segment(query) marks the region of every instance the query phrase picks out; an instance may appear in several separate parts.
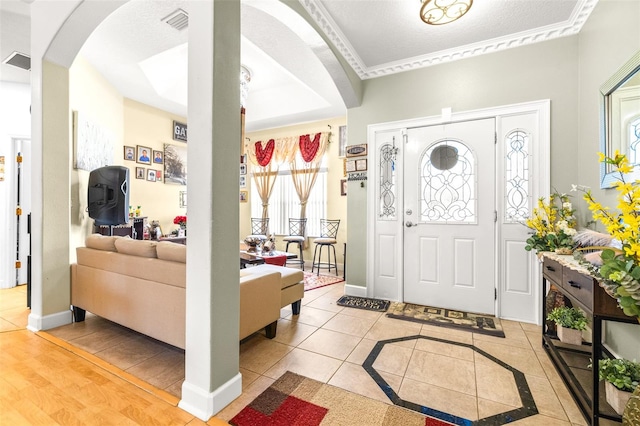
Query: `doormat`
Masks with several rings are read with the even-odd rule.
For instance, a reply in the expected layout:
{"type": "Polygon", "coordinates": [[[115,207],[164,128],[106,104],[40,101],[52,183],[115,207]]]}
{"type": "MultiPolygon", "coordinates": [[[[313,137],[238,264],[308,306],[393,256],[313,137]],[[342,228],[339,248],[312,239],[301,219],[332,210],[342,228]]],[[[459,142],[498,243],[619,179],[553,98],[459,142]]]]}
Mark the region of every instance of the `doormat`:
{"type": "Polygon", "coordinates": [[[459,329],[477,333],[485,334],[504,338],[505,336],[500,320],[493,316],[434,307],[395,302],[390,305],[387,315],[385,316],[392,318],[443,327],[459,329]]]}
{"type": "Polygon", "coordinates": [[[336,303],[340,306],[355,308],[374,311],[383,312],[387,311],[391,301],[385,300],[375,299],[360,297],[350,296],[347,295],[340,297],[336,303]]]}
{"type": "Polygon", "coordinates": [[[316,426],[325,425],[413,425],[448,426],[453,424],[430,415],[420,413],[370,398],[287,371],[269,387],[228,421],[233,426],[259,426],[292,425],[316,426]]]}
{"type": "Polygon", "coordinates": [[[307,291],[326,286],[345,281],[342,277],[338,276],[324,275],[318,275],[315,273],[303,271],[304,275],[304,291],[307,291]]]}

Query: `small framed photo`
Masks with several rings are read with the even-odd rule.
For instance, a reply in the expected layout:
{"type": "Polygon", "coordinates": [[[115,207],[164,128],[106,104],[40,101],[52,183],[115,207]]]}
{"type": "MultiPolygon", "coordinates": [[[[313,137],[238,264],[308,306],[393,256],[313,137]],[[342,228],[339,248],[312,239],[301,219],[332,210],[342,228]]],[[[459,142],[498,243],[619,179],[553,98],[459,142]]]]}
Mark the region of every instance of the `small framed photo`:
{"type": "Polygon", "coordinates": [[[347,162],[346,160],[346,165],[345,169],[347,173],[356,171],[356,161],[354,160],[348,160],[347,162]]]}
{"type": "Polygon", "coordinates": [[[143,146],[137,145],[137,149],[136,160],[137,163],[147,164],[150,165],[151,163],[151,158],[152,152],[151,148],[143,146]]]}
{"type": "Polygon", "coordinates": [[[179,196],[179,207],[182,208],[186,208],[187,206],[187,191],[180,191],[179,196]]]}
{"type": "Polygon", "coordinates": [[[240,188],[246,188],[247,186],[247,184],[246,175],[241,175],[240,178],[240,188]]]}
{"type": "Polygon", "coordinates": [[[340,180],[341,192],[341,196],[346,196],[347,194],[347,181],[346,179],[342,179],[340,180]]]}
{"type": "Polygon", "coordinates": [[[156,170],[150,169],[148,169],[147,172],[147,181],[156,182],[156,170]]]}
{"type": "Polygon", "coordinates": [[[247,154],[244,154],[240,155],[240,164],[246,164],[247,162],[247,154]]]}
{"type": "Polygon", "coordinates": [[[245,164],[240,164],[240,175],[246,175],[247,173],[247,165],[245,164]]]}
{"type": "Polygon", "coordinates": [[[131,161],[135,161],[135,147],[131,146],[124,146],[124,160],[131,161]]]}
{"type": "Polygon", "coordinates": [[[135,168],[136,174],[136,179],[145,179],[145,169],[142,167],[137,167],[135,168]]]}
{"type": "Polygon", "coordinates": [[[248,200],[248,192],[246,191],[240,191],[239,201],[242,203],[246,203],[248,200]]]}
{"type": "Polygon", "coordinates": [[[367,169],[367,159],[358,159],[360,160],[355,160],[355,167],[356,171],[366,171],[367,169]]]}
{"type": "Polygon", "coordinates": [[[162,171],[158,170],[155,171],[156,175],[156,182],[158,182],[162,183],[162,171]]]}
{"type": "Polygon", "coordinates": [[[164,152],[160,150],[153,150],[153,163],[156,164],[163,164],[164,162],[164,152]]]}

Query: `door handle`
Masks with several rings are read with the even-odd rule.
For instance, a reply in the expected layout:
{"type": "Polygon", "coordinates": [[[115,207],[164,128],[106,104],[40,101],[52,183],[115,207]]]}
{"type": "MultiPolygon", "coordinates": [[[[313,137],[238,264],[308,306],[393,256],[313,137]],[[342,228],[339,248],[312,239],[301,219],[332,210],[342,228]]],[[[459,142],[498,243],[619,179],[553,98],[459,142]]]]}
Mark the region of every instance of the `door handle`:
{"type": "Polygon", "coordinates": [[[406,221],[405,224],[406,227],[411,227],[415,225],[410,221],[406,221]]]}

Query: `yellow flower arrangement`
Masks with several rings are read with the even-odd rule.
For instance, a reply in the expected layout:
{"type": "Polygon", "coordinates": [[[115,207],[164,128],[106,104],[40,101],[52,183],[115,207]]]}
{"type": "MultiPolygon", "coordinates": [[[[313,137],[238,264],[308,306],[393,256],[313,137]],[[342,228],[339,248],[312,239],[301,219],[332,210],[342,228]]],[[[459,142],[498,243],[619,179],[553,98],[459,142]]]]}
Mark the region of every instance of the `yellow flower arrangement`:
{"type": "Polygon", "coordinates": [[[626,315],[640,318],[640,181],[630,182],[625,182],[624,175],[632,171],[633,167],[629,165],[627,157],[616,151],[613,157],[608,157],[600,153],[600,161],[612,165],[620,177],[615,186],[618,194],[617,198],[619,211],[616,215],[608,208],[595,201],[590,190],[585,191],[584,197],[595,220],[602,223],[612,238],[620,243],[620,248],[608,248],[603,250],[601,255],[602,261],[602,267],[592,269],[601,279],[603,286],[609,294],[615,297],[626,315]]]}
{"type": "Polygon", "coordinates": [[[549,204],[544,197],[539,199],[537,208],[534,209],[531,217],[526,221],[526,225],[535,232],[526,242],[525,250],[529,251],[536,250],[536,252],[545,251],[553,251],[561,249],[571,249],[574,245],[573,237],[576,233],[576,222],[573,208],[568,195],[564,194],[555,193],[550,196],[549,204]]]}

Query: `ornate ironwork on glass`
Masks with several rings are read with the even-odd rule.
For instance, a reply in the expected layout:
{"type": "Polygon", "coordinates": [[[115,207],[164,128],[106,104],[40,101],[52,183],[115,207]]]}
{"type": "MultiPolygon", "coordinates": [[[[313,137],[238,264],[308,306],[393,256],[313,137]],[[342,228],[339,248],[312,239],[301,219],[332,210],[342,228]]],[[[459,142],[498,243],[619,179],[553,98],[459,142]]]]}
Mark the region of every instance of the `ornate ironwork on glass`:
{"type": "Polygon", "coordinates": [[[419,173],[420,179],[420,220],[424,222],[465,223],[473,223],[477,220],[476,216],[477,208],[475,160],[473,153],[463,142],[456,140],[444,140],[436,143],[425,150],[422,154],[419,173]]]}
{"type": "Polygon", "coordinates": [[[640,117],[637,117],[634,121],[630,122],[628,127],[629,133],[629,152],[630,150],[629,160],[630,164],[637,165],[635,164],[640,164],[640,156],[638,150],[640,150],[640,117]]]}
{"type": "Polygon", "coordinates": [[[384,220],[395,220],[397,211],[397,195],[396,193],[397,189],[395,164],[398,148],[391,144],[387,143],[380,147],[380,164],[379,162],[380,172],[379,199],[379,217],[384,220]]]}
{"type": "Polygon", "coordinates": [[[531,208],[529,182],[529,134],[522,130],[515,130],[506,135],[505,141],[505,222],[521,222],[525,220],[530,216],[531,208]]]}

